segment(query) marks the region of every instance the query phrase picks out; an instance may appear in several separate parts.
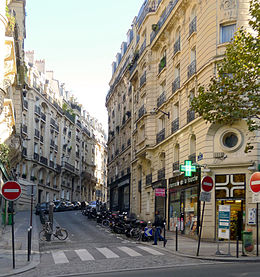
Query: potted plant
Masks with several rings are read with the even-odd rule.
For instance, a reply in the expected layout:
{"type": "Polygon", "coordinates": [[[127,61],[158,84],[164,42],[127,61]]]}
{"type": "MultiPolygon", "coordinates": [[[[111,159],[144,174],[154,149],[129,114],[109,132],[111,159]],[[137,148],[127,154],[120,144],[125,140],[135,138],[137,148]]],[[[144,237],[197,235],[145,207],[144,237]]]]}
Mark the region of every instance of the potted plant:
{"type": "Polygon", "coordinates": [[[157,24],[152,24],[152,30],[155,32],[159,29],[159,25],[157,24]]]}

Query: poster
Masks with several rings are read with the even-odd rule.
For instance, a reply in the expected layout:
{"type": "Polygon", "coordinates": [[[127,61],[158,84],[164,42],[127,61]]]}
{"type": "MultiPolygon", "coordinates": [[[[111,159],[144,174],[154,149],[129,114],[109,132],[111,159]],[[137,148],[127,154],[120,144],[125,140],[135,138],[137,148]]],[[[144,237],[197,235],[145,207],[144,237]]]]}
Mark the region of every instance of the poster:
{"type": "Polygon", "coordinates": [[[230,237],[230,205],[219,205],[218,223],[218,238],[223,239],[229,239],[230,237]]]}
{"type": "Polygon", "coordinates": [[[256,224],[256,208],[248,208],[248,223],[249,225],[253,225],[256,224]]]}

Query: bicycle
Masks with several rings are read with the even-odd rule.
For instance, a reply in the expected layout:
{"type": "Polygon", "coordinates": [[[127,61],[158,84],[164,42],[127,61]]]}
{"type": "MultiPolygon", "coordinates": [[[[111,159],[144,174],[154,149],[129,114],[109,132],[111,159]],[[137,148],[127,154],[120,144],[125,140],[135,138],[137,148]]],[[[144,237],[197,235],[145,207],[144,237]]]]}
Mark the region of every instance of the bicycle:
{"type": "Polygon", "coordinates": [[[53,230],[52,227],[51,222],[46,222],[44,225],[43,230],[40,231],[39,236],[41,241],[44,241],[51,240],[52,235],[60,240],[66,240],[68,236],[68,234],[67,230],[58,226],[56,226],[55,232],[51,231],[53,230]]]}

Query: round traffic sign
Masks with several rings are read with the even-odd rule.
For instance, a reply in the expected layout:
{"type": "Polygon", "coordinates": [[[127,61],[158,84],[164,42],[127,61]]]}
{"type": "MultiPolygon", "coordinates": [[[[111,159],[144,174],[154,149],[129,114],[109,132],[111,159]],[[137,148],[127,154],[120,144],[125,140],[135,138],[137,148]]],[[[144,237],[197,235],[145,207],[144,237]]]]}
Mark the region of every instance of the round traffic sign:
{"type": "Polygon", "coordinates": [[[257,193],[260,192],[260,172],[257,172],[253,173],[250,179],[250,183],[249,184],[250,188],[253,193],[257,193]]]}
{"type": "Polygon", "coordinates": [[[213,178],[209,176],[205,176],[205,178],[204,176],[201,183],[202,187],[202,188],[205,192],[209,192],[213,189],[214,183],[213,179],[211,179],[213,178]]]}
{"type": "Polygon", "coordinates": [[[21,195],[21,188],[20,184],[14,181],[9,181],[5,183],[4,184],[2,187],[2,194],[5,199],[10,201],[14,201],[18,199],[21,195]]]}

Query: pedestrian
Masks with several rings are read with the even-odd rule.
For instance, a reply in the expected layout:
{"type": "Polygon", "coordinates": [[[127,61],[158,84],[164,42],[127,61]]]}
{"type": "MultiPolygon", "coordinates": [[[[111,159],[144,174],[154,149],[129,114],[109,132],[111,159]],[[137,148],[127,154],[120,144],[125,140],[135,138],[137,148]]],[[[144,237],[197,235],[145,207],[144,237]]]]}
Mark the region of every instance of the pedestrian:
{"type": "Polygon", "coordinates": [[[81,204],[81,210],[84,211],[86,206],[86,202],[84,201],[82,201],[81,204]]]}
{"type": "Polygon", "coordinates": [[[157,242],[158,236],[160,240],[164,241],[164,242],[166,246],[167,240],[161,236],[161,231],[163,227],[164,229],[164,221],[161,216],[159,210],[157,210],[155,214],[155,220],[153,224],[154,230],[155,230],[154,237],[154,241],[153,245],[157,245],[157,242]]]}

